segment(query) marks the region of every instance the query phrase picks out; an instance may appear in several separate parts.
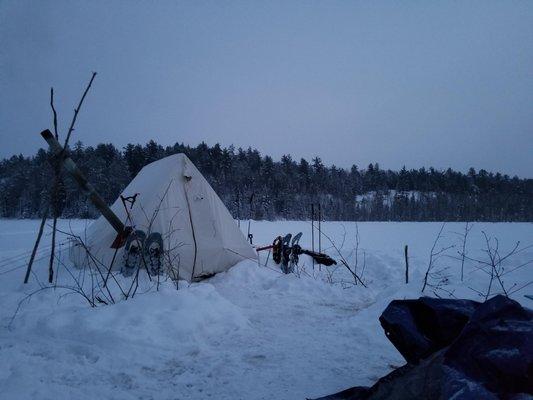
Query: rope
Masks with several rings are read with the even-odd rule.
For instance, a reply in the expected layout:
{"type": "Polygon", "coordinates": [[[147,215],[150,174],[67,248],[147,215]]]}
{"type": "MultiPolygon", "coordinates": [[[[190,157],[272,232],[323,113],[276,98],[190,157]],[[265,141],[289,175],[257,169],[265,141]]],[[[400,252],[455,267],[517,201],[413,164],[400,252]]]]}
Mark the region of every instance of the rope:
{"type": "MultiPolygon", "coordinates": [[[[12,261],[29,255],[32,251],[33,250],[28,250],[21,253],[16,254],[6,258],[3,258],[0,262],[0,269],[4,264],[8,264],[12,261]]],[[[39,251],[43,251],[48,249],[51,248],[51,243],[50,245],[44,246],[39,251]]]]}
{"type": "MultiPolygon", "coordinates": [[[[5,258],[0,261],[0,268],[1,268],[19,260],[26,257],[31,254],[32,250],[27,250],[9,257],[5,258]]],[[[50,251],[51,247],[52,247],[51,244],[46,246],[41,247],[38,251],[41,253],[44,251],[50,251]]],[[[69,242],[69,240],[67,240],[56,244],[56,246],[61,246],[69,242]]]]}
{"type": "MultiPolygon", "coordinates": [[[[17,270],[26,266],[27,266],[27,264],[26,262],[24,263],[6,271],[1,272],[0,275],[3,275],[13,271],[17,270]]],[[[39,261],[49,257],[50,253],[47,253],[38,258],[37,258],[33,261],[39,261]]]]}
{"type": "MultiPolygon", "coordinates": [[[[8,259],[3,260],[2,264],[0,264],[0,269],[11,266],[15,263],[17,266],[5,271],[1,271],[0,275],[2,275],[27,265],[26,258],[31,253],[31,249],[29,252],[25,252],[15,256],[13,256],[8,259]],[[25,261],[21,264],[18,264],[23,260],[25,261]]],[[[33,261],[38,261],[43,259],[49,256],[51,252],[51,245],[46,247],[49,247],[39,251],[39,257],[33,261]]],[[[58,243],[56,246],[60,247],[68,243],[68,240],[63,242],[58,243]]]]}

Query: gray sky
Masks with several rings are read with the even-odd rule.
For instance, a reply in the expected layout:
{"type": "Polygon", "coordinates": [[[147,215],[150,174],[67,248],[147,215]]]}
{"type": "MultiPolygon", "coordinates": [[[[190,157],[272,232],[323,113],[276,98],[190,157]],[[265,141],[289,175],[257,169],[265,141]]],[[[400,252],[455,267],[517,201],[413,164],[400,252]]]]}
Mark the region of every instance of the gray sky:
{"type": "Polygon", "coordinates": [[[344,167],[378,162],[385,168],[432,166],[465,170],[470,166],[533,178],[533,1],[434,2],[284,1],[207,2],[193,1],[40,1],[0,0],[0,157],[20,153],[31,154],[44,143],[37,133],[50,126],[49,87],[54,86],[63,135],[72,117],[72,110],[93,70],[99,73],[78,120],[74,139],[89,144],[112,142],[117,145],[154,139],[165,145],[176,142],[250,146],[277,158],[288,152],[295,158],[321,156],[325,163],[344,167]]]}

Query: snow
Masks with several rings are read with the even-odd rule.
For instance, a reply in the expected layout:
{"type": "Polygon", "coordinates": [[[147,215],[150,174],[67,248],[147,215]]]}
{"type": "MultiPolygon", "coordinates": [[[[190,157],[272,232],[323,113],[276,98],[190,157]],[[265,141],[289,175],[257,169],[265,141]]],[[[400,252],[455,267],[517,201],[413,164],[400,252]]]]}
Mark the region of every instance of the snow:
{"type": "MultiPolygon", "coordinates": [[[[41,251],[28,286],[21,283],[39,222],[26,220],[0,220],[0,387],[1,397],[12,399],[206,399],[295,399],[325,395],[356,385],[368,385],[405,361],[383,334],[378,318],[391,299],[419,297],[430,250],[441,223],[359,223],[360,246],[358,256],[360,273],[364,259],[366,264],[363,279],[368,288],[350,284],[350,277],[341,266],[331,275],[312,267],[310,259],[302,256],[297,274],[283,275],[272,261],[265,268],[266,253],[262,253],[260,263],[246,261],[208,280],[190,285],[182,281],[178,290],[169,282],[163,282],[159,290],[144,291],[150,285],[144,277],[138,296],[113,305],[90,308],[80,296],[65,293],[62,289],[40,291],[23,302],[14,319],[14,314],[25,295],[39,288],[37,280],[45,281],[47,274],[47,250],[41,251]],[[410,284],[404,284],[404,249],[409,244],[410,284]]],[[[502,254],[520,239],[525,249],[508,261],[507,270],[533,259],[533,224],[476,224],[469,235],[469,257],[482,258],[484,242],[481,231],[499,239],[502,254]]],[[[481,299],[476,292],[487,287],[487,275],[473,262],[465,263],[465,283],[459,280],[460,261],[456,259],[458,248],[453,248],[437,261],[437,268],[448,268],[450,283],[436,294],[481,299]]],[[[255,242],[268,245],[279,234],[304,232],[301,245],[310,248],[310,223],[303,221],[253,222],[251,226],[255,242]]],[[[355,262],[355,223],[324,222],[323,231],[339,246],[345,240],[340,252],[350,264],[355,262]]],[[[533,280],[533,265],[528,264],[505,276],[505,285],[519,287],[533,280]]],[[[450,223],[445,226],[443,239],[438,248],[459,243],[464,224],[450,223]]],[[[88,222],[60,220],[58,225],[63,232],[71,230],[82,235],[88,222]]],[[[533,292],[533,286],[529,286],[511,296],[528,307],[533,307],[533,301],[523,296],[533,292]]],[[[324,236],[321,248],[338,260],[338,255],[324,236]]],[[[59,237],[61,256],[66,254],[65,234],[59,237]]],[[[50,239],[48,226],[42,243],[48,244],[50,239]]],[[[70,279],[61,269],[59,280],[70,279]]]]}

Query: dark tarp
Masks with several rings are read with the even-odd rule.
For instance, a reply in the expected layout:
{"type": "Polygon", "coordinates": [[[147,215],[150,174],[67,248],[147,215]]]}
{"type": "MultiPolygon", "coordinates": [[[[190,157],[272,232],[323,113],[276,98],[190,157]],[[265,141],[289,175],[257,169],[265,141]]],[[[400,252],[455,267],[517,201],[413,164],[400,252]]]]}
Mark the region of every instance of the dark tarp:
{"type": "Polygon", "coordinates": [[[459,335],[480,303],[468,300],[459,300],[437,299],[425,297],[416,300],[393,300],[379,318],[381,324],[388,338],[408,362],[414,363],[447,346],[459,335]]]}
{"type": "Polygon", "coordinates": [[[533,312],[514,301],[503,296],[497,296],[481,304],[466,300],[446,300],[423,298],[416,300],[398,300],[391,302],[380,318],[381,322],[391,341],[410,363],[388,374],[371,387],[355,387],[333,395],[321,398],[321,400],[378,400],[453,399],[457,400],[476,399],[533,399],[533,312]]]}

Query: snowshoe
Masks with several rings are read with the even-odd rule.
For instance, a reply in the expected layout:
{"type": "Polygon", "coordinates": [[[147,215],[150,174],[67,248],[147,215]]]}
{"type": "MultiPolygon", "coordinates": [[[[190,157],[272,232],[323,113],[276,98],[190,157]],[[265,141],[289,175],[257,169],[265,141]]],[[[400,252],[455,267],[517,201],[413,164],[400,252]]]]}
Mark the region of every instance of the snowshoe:
{"type": "Polygon", "coordinates": [[[304,233],[300,232],[294,236],[291,243],[291,247],[297,245],[298,245],[299,241],[304,233]]]}
{"type": "Polygon", "coordinates": [[[154,233],[150,233],[144,243],[144,251],[146,263],[147,268],[149,268],[150,275],[158,275],[161,271],[162,267],[163,255],[163,240],[161,234],[156,232],[152,232],[154,233]]]}
{"type": "Polygon", "coordinates": [[[272,254],[273,259],[276,264],[280,264],[281,263],[282,255],[282,237],[278,235],[273,242],[272,246],[272,250],[273,256],[272,254]]]}
{"type": "Polygon", "coordinates": [[[129,235],[126,241],[124,253],[124,260],[121,272],[125,276],[130,276],[141,266],[143,254],[143,248],[146,237],[146,234],[140,230],[136,230],[129,235]]]}
{"type": "Polygon", "coordinates": [[[288,233],[282,240],[281,247],[282,262],[281,269],[285,274],[289,274],[289,261],[291,250],[290,244],[291,242],[292,234],[288,233]]]}
{"type": "Polygon", "coordinates": [[[293,272],[294,270],[294,266],[298,264],[299,259],[299,255],[301,252],[301,248],[299,245],[299,241],[302,236],[302,232],[299,233],[293,237],[291,244],[291,250],[289,256],[289,265],[288,263],[289,268],[289,272],[293,272]]]}

